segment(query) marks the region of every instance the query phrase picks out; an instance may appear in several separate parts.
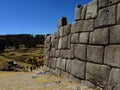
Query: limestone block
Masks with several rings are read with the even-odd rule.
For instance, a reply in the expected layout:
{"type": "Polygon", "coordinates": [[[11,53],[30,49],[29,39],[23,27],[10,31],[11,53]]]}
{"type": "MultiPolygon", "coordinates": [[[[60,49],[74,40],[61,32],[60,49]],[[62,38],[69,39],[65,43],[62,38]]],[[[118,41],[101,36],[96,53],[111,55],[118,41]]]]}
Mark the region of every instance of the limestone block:
{"type": "Polygon", "coordinates": [[[75,47],[75,57],[81,60],[86,60],[87,53],[85,52],[87,52],[86,47],[86,45],[82,44],[76,44],[75,47]]]}
{"type": "Polygon", "coordinates": [[[58,59],[59,55],[59,50],[56,50],[56,53],[55,55],[58,59]]]}
{"type": "Polygon", "coordinates": [[[110,43],[114,44],[119,43],[120,43],[120,25],[117,25],[110,28],[110,43]]]}
{"type": "Polygon", "coordinates": [[[89,43],[92,44],[108,44],[108,36],[109,32],[108,34],[108,28],[99,28],[101,29],[97,29],[90,33],[90,38],[89,43]]]}
{"type": "Polygon", "coordinates": [[[79,33],[74,33],[73,35],[72,33],[71,39],[71,43],[78,43],[79,39],[79,33]]]}
{"type": "Polygon", "coordinates": [[[98,0],[99,6],[99,8],[102,8],[107,6],[109,2],[109,0],[98,0]]]}
{"type": "Polygon", "coordinates": [[[63,39],[64,38],[60,38],[59,41],[58,45],[58,49],[62,49],[63,39]]]}
{"type": "Polygon", "coordinates": [[[52,41],[52,47],[55,47],[57,50],[58,46],[59,39],[55,39],[53,40],[52,41]]]}
{"type": "Polygon", "coordinates": [[[120,24],[120,2],[117,7],[117,23],[120,24]]]}
{"type": "Polygon", "coordinates": [[[80,32],[79,41],[80,43],[84,43],[87,44],[88,43],[89,33],[90,32],[82,32],[81,34],[80,32]]]}
{"type": "Polygon", "coordinates": [[[64,59],[58,58],[57,61],[57,65],[56,66],[60,69],[65,70],[66,64],[66,59],[64,59]]]}
{"type": "Polygon", "coordinates": [[[56,51],[55,48],[52,48],[50,52],[50,56],[52,57],[56,57],[55,56],[56,51]]]}
{"type": "Polygon", "coordinates": [[[75,45],[73,44],[71,44],[71,47],[69,51],[68,49],[68,57],[69,59],[73,59],[74,57],[74,49],[75,45]]]}
{"type": "Polygon", "coordinates": [[[112,88],[115,88],[113,90],[120,90],[120,69],[118,69],[112,68],[111,73],[110,71],[110,75],[108,87],[110,87],[110,89],[108,90],[112,90],[112,88]]]}
{"type": "Polygon", "coordinates": [[[86,32],[93,31],[94,25],[94,19],[89,19],[91,20],[83,20],[82,25],[80,28],[80,31],[85,31],[86,32]]]}
{"type": "Polygon", "coordinates": [[[71,41],[71,34],[69,34],[68,37],[68,49],[70,49],[71,41]]]}
{"type": "Polygon", "coordinates": [[[59,36],[62,37],[63,37],[64,33],[64,29],[65,28],[61,27],[57,30],[59,30],[59,36]]]}
{"type": "Polygon", "coordinates": [[[85,19],[86,12],[87,8],[87,5],[85,5],[82,7],[81,14],[81,19],[85,19]]]}
{"type": "Polygon", "coordinates": [[[72,64],[72,60],[68,59],[67,62],[66,67],[66,71],[70,73],[71,73],[71,70],[72,66],[71,68],[72,64]]]}
{"type": "Polygon", "coordinates": [[[81,32],[80,31],[80,30],[82,26],[82,20],[78,20],[80,21],[74,21],[72,24],[71,29],[71,33],[81,32]]]}
{"type": "Polygon", "coordinates": [[[110,5],[113,4],[120,2],[120,0],[109,0],[109,3],[110,5]]]}
{"type": "Polygon", "coordinates": [[[86,15],[86,19],[96,18],[95,17],[97,16],[98,8],[97,4],[97,0],[93,0],[92,2],[88,3],[87,8],[86,15]]]}
{"type": "Polygon", "coordinates": [[[51,67],[55,69],[56,67],[56,63],[57,59],[56,58],[52,58],[51,61],[51,67]]]}
{"type": "Polygon", "coordinates": [[[87,61],[89,61],[102,64],[103,60],[103,56],[104,50],[103,46],[96,46],[88,45],[87,48],[87,61]]]}
{"type": "Polygon", "coordinates": [[[104,62],[104,63],[112,66],[119,67],[120,69],[120,45],[109,45],[111,46],[106,46],[105,49],[104,62]]]}
{"type": "Polygon", "coordinates": [[[60,18],[60,20],[58,22],[58,28],[62,26],[63,26],[67,25],[67,18],[65,17],[64,17],[60,18]]]}
{"type": "Polygon", "coordinates": [[[68,36],[64,36],[66,37],[63,37],[63,41],[62,46],[63,49],[67,49],[68,47],[68,36]]]}
{"type": "Polygon", "coordinates": [[[103,65],[94,64],[90,63],[87,63],[86,68],[86,79],[93,83],[94,83],[102,87],[104,87],[108,84],[109,76],[108,78],[110,71],[110,67],[103,65]]]}
{"type": "Polygon", "coordinates": [[[59,38],[59,31],[55,32],[55,33],[54,37],[57,38],[59,38]]]}
{"type": "Polygon", "coordinates": [[[47,40],[46,38],[48,44],[50,41],[51,43],[51,35],[47,36],[47,40]]]}
{"type": "Polygon", "coordinates": [[[52,47],[52,43],[51,42],[47,44],[48,51],[50,51],[52,47]]]}
{"type": "Polygon", "coordinates": [[[77,5],[75,9],[75,19],[76,21],[81,19],[81,11],[82,7],[79,5],[77,5]]]}
{"type": "Polygon", "coordinates": [[[116,14],[116,5],[112,5],[114,6],[107,7],[103,9],[99,10],[99,12],[98,16],[95,21],[95,27],[101,27],[115,24],[116,22],[116,17],[117,19],[116,14]]]}
{"type": "Polygon", "coordinates": [[[69,35],[71,31],[71,24],[69,25],[67,25],[62,28],[64,29],[63,34],[64,36],[69,35]]]}
{"type": "Polygon", "coordinates": [[[64,58],[68,58],[68,50],[62,50],[62,56],[60,57],[64,58]]]}
{"type": "Polygon", "coordinates": [[[85,62],[84,62],[77,60],[72,60],[72,67],[71,71],[72,75],[81,79],[82,79],[86,78],[84,77],[85,73],[85,62]]]}

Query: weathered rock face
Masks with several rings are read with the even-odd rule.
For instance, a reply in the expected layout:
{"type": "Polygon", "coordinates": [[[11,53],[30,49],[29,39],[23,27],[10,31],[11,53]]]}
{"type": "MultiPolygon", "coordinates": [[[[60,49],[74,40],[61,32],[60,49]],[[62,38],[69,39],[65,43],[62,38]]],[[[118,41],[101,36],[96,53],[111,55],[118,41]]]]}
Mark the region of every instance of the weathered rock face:
{"type": "Polygon", "coordinates": [[[104,90],[119,90],[120,88],[120,58],[120,0],[94,0],[88,4],[83,6],[83,7],[79,5],[75,8],[75,16],[74,20],[71,24],[67,25],[67,20],[65,17],[61,18],[58,22],[58,31],[56,32],[52,35],[46,36],[45,43],[45,47],[44,51],[45,55],[45,65],[50,68],[51,72],[59,76],[68,78],[75,81],[86,80],[92,83],[93,84],[100,86],[104,90]]]}

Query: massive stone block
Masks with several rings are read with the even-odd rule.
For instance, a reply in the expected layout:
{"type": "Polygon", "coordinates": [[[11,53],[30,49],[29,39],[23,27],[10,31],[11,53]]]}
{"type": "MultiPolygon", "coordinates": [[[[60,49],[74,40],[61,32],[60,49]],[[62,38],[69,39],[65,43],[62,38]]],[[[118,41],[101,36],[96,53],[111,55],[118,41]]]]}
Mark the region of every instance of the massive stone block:
{"type": "Polygon", "coordinates": [[[103,46],[96,46],[88,45],[87,48],[87,60],[93,62],[102,64],[103,60],[103,56],[104,50],[103,46]]]}
{"type": "Polygon", "coordinates": [[[67,18],[65,17],[64,17],[60,18],[60,20],[58,22],[58,28],[62,26],[63,26],[67,25],[67,18]]]}
{"type": "Polygon", "coordinates": [[[79,39],[79,33],[74,33],[73,35],[72,33],[71,39],[71,43],[78,43],[79,39]]]}
{"type": "Polygon", "coordinates": [[[72,66],[71,68],[72,64],[72,60],[68,59],[67,62],[66,67],[66,71],[70,73],[71,73],[72,66]]]}
{"type": "Polygon", "coordinates": [[[81,18],[81,10],[83,8],[79,5],[77,5],[75,9],[75,20],[80,20],[81,18]]]}
{"type": "Polygon", "coordinates": [[[69,51],[68,49],[68,57],[69,59],[73,59],[74,57],[74,49],[75,45],[73,44],[71,44],[71,47],[69,51]]]}
{"type": "Polygon", "coordinates": [[[86,60],[86,56],[87,54],[86,51],[87,53],[86,46],[87,45],[80,44],[76,44],[75,47],[75,57],[78,59],[82,60],[86,60]]]}
{"type": "Polygon", "coordinates": [[[99,13],[98,16],[95,21],[95,27],[101,27],[110,25],[114,25],[116,22],[116,5],[111,6],[100,10],[99,9],[99,13]]]}
{"type": "Polygon", "coordinates": [[[87,8],[87,5],[85,5],[82,7],[81,14],[81,19],[85,19],[86,12],[87,8]]]}
{"type": "Polygon", "coordinates": [[[82,79],[86,78],[84,77],[85,75],[85,62],[84,62],[77,60],[73,60],[72,63],[72,67],[71,71],[72,75],[81,79],[82,79]]]}
{"type": "Polygon", "coordinates": [[[110,28],[110,43],[114,44],[119,43],[120,43],[120,25],[117,25],[110,28]]]}
{"type": "Polygon", "coordinates": [[[93,31],[94,25],[94,19],[89,19],[91,20],[83,20],[82,25],[80,28],[80,31],[85,31],[86,32],[93,31]]]}
{"type": "Polygon", "coordinates": [[[58,49],[62,49],[63,39],[64,38],[60,38],[59,41],[58,45],[58,49]]]}
{"type": "Polygon", "coordinates": [[[62,46],[63,49],[67,49],[68,47],[68,36],[64,36],[66,37],[63,37],[63,41],[62,46]]]}
{"type": "Polygon", "coordinates": [[[82,26],[82,20],[78,20],[80,21],[74,21],[72,24],[71,29],[71,33],[81,32],[80,31],[80,30],[82,26]]]}
{"type": "Polygon", "coordinates": [[[79,40],[80,43],[84,43],[87,44],[88,43],[89,33],[90,32],[82,32],[84,33],[80,33],[79,40]]]}
{"type": "Polygon", "coordinates": [[[56,66],[60,69],[65,70],[66,64],[66,59],[64,59],[58,58],[57,61],[57,65],[56,66]]]}
{"type": "Polygon", "coordinates": [[[112,68],[112,69],[110,73],[109,83],[108,86],[108,90],[112,90],[113,87],[113,90],[120,90],[120,69],[118,69],[112,68]]]}
{"type": "Polygon", "coordinates": [[[94,83],[102,87],[104,87],[108,84],[110,69],[110,67],[103,65],[94,64],[90,63],[87,63],[86,68],[86,79],[93,83],[94,83]]]}
{"type": "Polygon", "coordinates": [[[60,55],[59,49],[58,51],[57,49],[55,54],[56,58],[58,58],[60,55]]]}
{"type": "Polygon", "coordinates": [[[109,45],[111,46],[106,46],[105,49],[104,62],[104,63],[115,67],[119,67],[120,69],[120,45],[109,45]]]}
{"type": "Polygon", "coordinates": [[[109,0],[98,0],[99,6],[99,8],[101,8],[105,7],[109,4],[109,0]]]}
{"type": "Polygon", "coordinates": [[[55,69],[56,67],[56,63],[57,59],[56,58],[52,58],[51,61],[51,67],[55,69]]]}
{"type": "Polygon", "coordinates": [[[65,36],[70,34],[71,30],[71,24],[69,25],[67,25],[63,27],[64,31],[63,29],[63,35],[65,36]]]}
{"type": "Polygon", "coordinates": [[[97,29],[90,33],[90,38],[89,43],[92,44],[108,44],[108,36],[109,32],[108,34],[108,28],[99,28],[101,29],[97,29]]]}
{"type": "Polygon", "coordinates": [[[117,7],[117,23],[120,24],[120,2],[117,7]]]}
{"type": "Polygon", "coordinates": [[[95,18],[97,15],[98,6],[97,5],[97,0],[94,0],[87,5],[86,18],[87,19],[95,18]]]}
{"type": "Polygon", "coordinates": [[[61,26],[58,30],[60,38],[61,37],[63,37],[64,33],[64,28],[62,27],[61,26]]]}
{"type": "Polygon", "coordinates": [[[120,2],[120,0],[109,0],[109,3],[110,5],[113,4],[120,2]]]}

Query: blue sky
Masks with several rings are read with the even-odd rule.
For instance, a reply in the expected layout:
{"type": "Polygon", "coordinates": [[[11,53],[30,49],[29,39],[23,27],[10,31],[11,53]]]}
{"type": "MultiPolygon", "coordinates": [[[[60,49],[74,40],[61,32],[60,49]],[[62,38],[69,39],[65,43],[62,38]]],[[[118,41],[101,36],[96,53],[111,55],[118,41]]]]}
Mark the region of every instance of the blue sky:
{"type": "Polygon", "coordinates": [[[47,33],[51,34],[54,33],[57,29],[57,23],[59,18],[63,16],[67,17],[68,23],[70,23],[74,20],[75,6],[78,4],[83,5],[93,0],[0,0],[0,34],[49,34],[47,33]]]}

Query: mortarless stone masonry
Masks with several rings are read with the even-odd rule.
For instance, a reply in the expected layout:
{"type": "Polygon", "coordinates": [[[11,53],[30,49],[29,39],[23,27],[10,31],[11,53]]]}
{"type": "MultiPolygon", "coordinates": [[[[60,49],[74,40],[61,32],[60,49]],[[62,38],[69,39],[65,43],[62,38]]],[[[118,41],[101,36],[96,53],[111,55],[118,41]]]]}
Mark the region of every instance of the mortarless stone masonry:
{"type": "Polygon", "coordinates": [[[66,17],[61,18],[58,22],[58,31],[53,34],[53,35],[46,36],[45,43],[45,47],[44,51],[45,55],[45,65],[50,68],[50,71],[55,74],[62,77],[68,78],[72,80],[78,81],[83,80],[88,81],[100,87],[104,90],[120,90],[120,0],[94,0],[88,4],[83,6],[77,5],[75,9],[75,18],[72,24],[67,25],[67,21],[66,17]]]}

